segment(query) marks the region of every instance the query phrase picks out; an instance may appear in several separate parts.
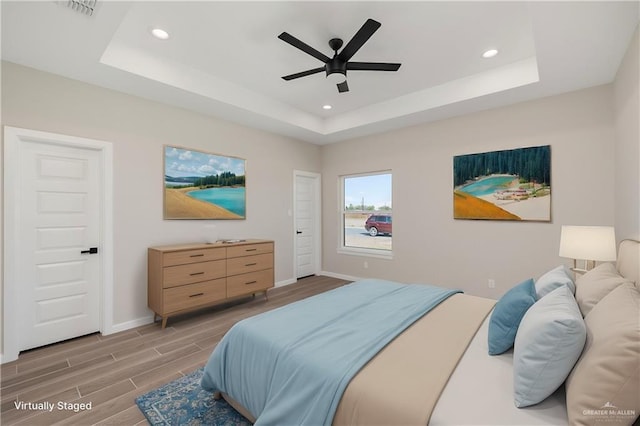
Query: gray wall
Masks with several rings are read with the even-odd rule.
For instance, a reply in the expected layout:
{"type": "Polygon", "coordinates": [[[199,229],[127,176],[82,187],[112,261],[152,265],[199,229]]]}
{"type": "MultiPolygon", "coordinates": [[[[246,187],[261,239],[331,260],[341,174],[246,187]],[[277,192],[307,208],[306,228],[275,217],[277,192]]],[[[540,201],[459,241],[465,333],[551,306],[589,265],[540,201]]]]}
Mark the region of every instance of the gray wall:
{"type": "Polygon", "coordinates": [[[561,225],[615,225],[617,239],[631,238],[640,239],[640,69],[640,28],[636,30],[613,84],[579,91],[355,140],[323,148],[323,222],[324,230],[323,269],[335,274],[356,277],[380,277],[410,282],[424,282],[460,288],[471,294],[498,298],[514,284],[529,277],[535,278],[550,268],[568,261],[557,256],[561,225]],[[454,155],[550,144],[552,155],[552,219],[551,223],[472,221],[454,220],[452,201],[452,160],[454,155]],[[340,175],[392,169],[394,182],[394,258],[389,260],[337,254],[340,221],[338,180],[340,175]],[[487,282],[490,278],[496,280],[496,289],[488,289],[487,282]]]}
{"type": "Polygon", "coordinates": [[[615,153],[615,219],[617,238],[632,238],[640,240],[640,125],[639,121],[640,113],[639,101],[640,97],[640,27],[638,27],[617,74],[614,84],[614,97],[616,134],[615,153]]]}
{"type": "Polygon", "coordinates": [[[292,217],[287,214],[293,207],[293,169],[320,173],[319,146],[252,129],[199,114],[5,62],[2,66],[2,125],[14,126],[113,142],[114,151],[114,299],[117,307],[113,313],[115,326],[131,324],[150,315],[147,305],[146,292],[147,279],[146,260],[148,246],[186,242],[203,241],[204,227],[211,221],[166,221],[162,219],[163,145],[169,144],[245,158],[247,162],[247,219],[238,221],[215,221],[219,237],[262,238],[275,240],[276,283],[290,282],[294,280],[292,217]]]}
{"type": "Polygon", "coordinates": [[[614,225],[614,142],[615,134],[611,84],[409,128],[323,147],[323,222],[324,232],[323,269],[334,273],[360,277],[378,277],[407,282],[420,282],[461,288],[468,293],[497,298],[515,284],[526,278],[535,278],[545,271],[567,261],[557,257],[561,225],[614,225]],[[452,163],[455,155],[551,144],[552,170],[552,221],[547,223],[453,220],[452,163]],[[339,175],[391,169],[393,174],[393,203],[394,225],[392,260],[369,258],[337,253],[340,220],[339,175]],[[488,289],[489,278],[496,280],[496,289],[488,289]]]}

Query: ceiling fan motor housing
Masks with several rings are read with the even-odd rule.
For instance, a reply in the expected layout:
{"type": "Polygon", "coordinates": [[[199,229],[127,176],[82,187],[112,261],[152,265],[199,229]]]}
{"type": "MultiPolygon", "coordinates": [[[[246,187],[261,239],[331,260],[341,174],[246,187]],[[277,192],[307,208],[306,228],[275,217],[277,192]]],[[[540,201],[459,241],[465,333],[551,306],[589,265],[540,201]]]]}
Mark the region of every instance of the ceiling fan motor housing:
{"type": "Polygon", "coordinates": [[[338,50],[343,46],[343,40],[339,38],[331,38],[328,43],[330,47],[334,52],[334,55],[332,59],[326,63],[325,69],[326,71],[326,76],[329,77],[330,75],[338,73],[344,75],[344,79],[346,79],[346,61],[339,59],[338,54],[338,50]]]}
{"type": "Polygon", "coordinates": [[[346,79],[347,65],[346,61],[341,60],[335,56],[330,61],[326,63],[326,75],[328,76],[332,74],[338,73],[344,75],[346,79]]]}

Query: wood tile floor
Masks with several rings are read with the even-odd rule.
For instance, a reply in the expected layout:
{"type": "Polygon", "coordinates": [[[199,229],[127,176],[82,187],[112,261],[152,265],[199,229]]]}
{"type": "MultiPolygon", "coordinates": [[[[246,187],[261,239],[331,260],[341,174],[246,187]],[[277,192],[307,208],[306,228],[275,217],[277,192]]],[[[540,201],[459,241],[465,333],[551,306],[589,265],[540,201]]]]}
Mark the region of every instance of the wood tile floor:
{"type": "Polygon", "coordinates": [[[0,373],[1,400],[0,425],[42,425],[63,424],[86,425],[147,425],[146,419],[135,404],[136,397],[189,373],[205,364],[212,350],[227,330],[239,320],[346,284],[347,281],[321,276],[303,278],[294,284],[270,290],[268,302],[261,296],[200,311],[196,313],[170,319],[166,329],[162,330],[159,322],[108,336],[94,334],[21,353],[18,360],[1,366],[0,373]],[[51,403],[55,407],[51,412],[16,408],[18,402],[33,403],[51,403]],[[91,410],[58,409],[59,401],[72,409],[91,402],[91,410]]]}

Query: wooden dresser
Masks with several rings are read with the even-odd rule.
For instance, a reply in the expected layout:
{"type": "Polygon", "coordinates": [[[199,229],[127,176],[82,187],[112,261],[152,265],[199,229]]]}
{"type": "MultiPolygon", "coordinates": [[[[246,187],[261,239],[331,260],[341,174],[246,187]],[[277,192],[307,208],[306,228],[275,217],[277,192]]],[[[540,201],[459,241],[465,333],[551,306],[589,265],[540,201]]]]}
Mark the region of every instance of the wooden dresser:
{"type": "Polygon", "coordinates": [[[172,316],[222,302],[235,297],[264,292],[266,298],[266,291],[274,286],[274,242],[267,240],[244,240],[239,242],[206,244],[202,243],[149,247],[148,252],[148,305],[156,315],[162,317],[162,328],[166,327],[167,319],[172,316]]]}

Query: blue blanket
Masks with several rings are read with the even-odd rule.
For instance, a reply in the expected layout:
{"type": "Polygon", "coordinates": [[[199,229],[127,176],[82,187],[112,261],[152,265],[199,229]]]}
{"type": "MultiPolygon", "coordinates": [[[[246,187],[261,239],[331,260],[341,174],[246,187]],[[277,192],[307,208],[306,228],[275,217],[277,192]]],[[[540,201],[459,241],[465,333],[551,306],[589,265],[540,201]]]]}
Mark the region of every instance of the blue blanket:
{"type": "Polygon", "coordinates": [[[378,280],[367,279],[243,320],[231,328],[214,350],[206,366],[201,384],[204,389],[222,391],[237,401],[257,419],[256,425],[330,425],[342,395],[353,376],[385,346],[404,330],[449,296],[460,292],[427,285],[410,285],[378,280]]]}

